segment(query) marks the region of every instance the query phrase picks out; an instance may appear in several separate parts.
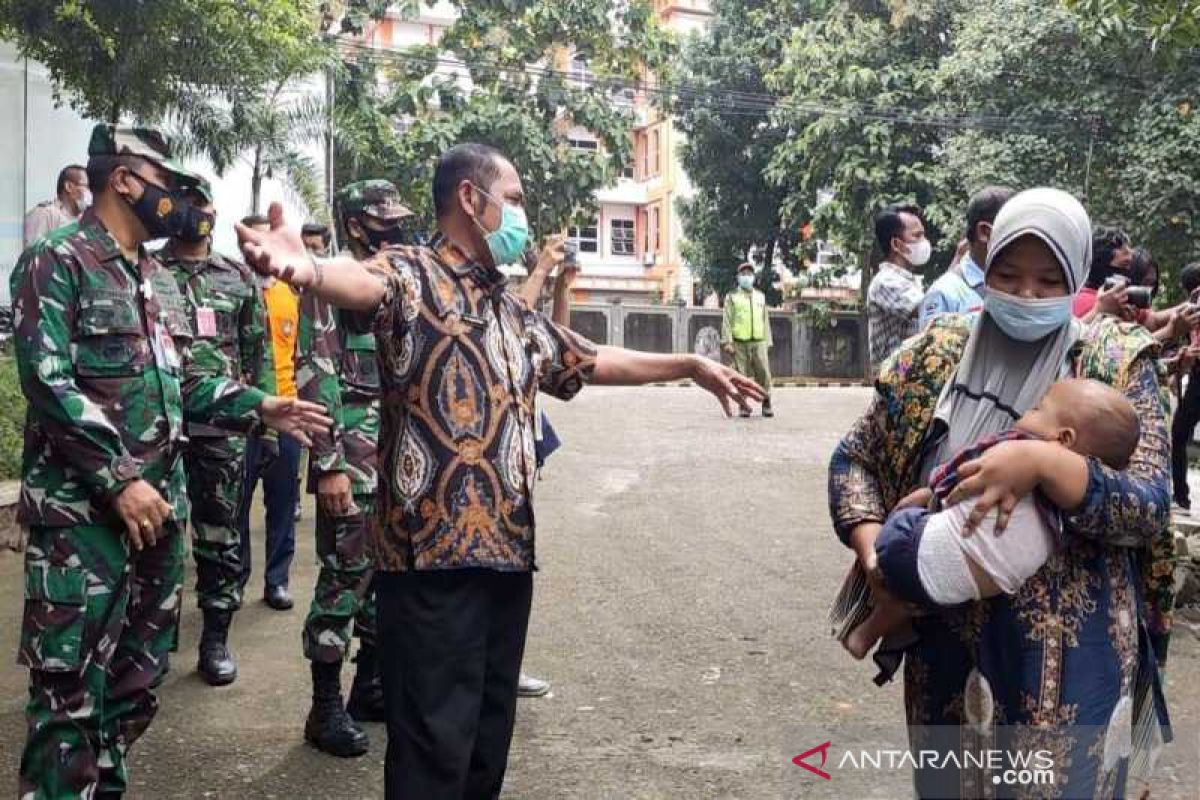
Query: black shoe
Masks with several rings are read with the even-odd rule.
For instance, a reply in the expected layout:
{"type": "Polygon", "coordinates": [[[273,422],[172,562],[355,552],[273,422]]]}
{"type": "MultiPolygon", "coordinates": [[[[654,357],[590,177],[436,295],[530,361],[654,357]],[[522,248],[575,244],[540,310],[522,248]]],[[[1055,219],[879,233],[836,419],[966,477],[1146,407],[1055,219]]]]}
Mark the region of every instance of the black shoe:
{"type": "Polygon", "coordinates": [[[233,683],[237,677],[237,665],[227,646],[227,637],[232,618],[232,612],[214,609],[203,609],[204,622],[199,647],[199,655],[197,669],[204,680],[212,686],[221,686],[233,683]]]}
{"type": "Polygon", "coordinates": [[[346,708],[347,713],[357,722],[382,722],[386,720],[382,682],[379,676],[375,646],[365,642],[360,645],[358,653],[355,659],[357,666],[346,708]]]}
{"type": "Polygon", "coordinates": [[[323,752],[338,757],[356,757],[364,755],[369,750],[369,739],[366,733],[350,718],[342,704],[340,689],[340,661],[331,664],[312,662],[311,669],[313,684],[313,703],[305,724],[305,740],[323,752]]]}
{"type": "Polygon", "coordinates": [[[774,413],[771,404],[769,400],[763,402],[762,407],[762,416],[765,418],[774,418],[774,413]]]}
{"type": "Polygon", "coordinates": [[[295,606],[287,586],[266,586],[264,593],[264,602],[273,609],[281,611],[291,609],[295,606]]]}
{"type": "Polygon", "coordinates": [[[739,411],[739,416],[742,418],[751,418],[751,411],[747,408],[741,408],[739,411]]]}

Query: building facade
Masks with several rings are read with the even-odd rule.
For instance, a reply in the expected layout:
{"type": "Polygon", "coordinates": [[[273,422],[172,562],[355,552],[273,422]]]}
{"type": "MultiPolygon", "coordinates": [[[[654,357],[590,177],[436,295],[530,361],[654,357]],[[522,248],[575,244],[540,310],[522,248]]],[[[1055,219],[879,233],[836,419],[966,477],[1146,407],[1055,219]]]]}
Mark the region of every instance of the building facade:
{"type": "MultiPolygon", "coordinates": [[[[576,285],[576,300],[580,302],[690,302],[693,296],[692,273],[681,255],[683,233],[676,202],[691,195],[691,186],[677,159],[681,136],[669,117],[661,116],[642,92],[630,92],[628,99],[635,117],[632,139],[633,162],[615,184],[597,193],[598,210],[594,218],[567,231],[578,250],[582,271],[576,285]]],[[[392,14],[363,33],[364,42],[375,47],[393,49],[436,44],[456,18],[454,8],[444,1],[431,6],[423,6],[415,19],[392,14]]],[[[661,25],[680,38],[703,31],[711,17],[709,0],[653,0],[661,25]]],[[[582,128],[573,128],[565,133],[572,148],[596,151],[600,146],[594,135],[582,128]]],[[[583,87],[591,78],[587,64],[565,54],[561,64],[570,70],[572,80],[583,87]]],[[[453,65],[443,65],[440,70],[455,72],[453,65]]]]}

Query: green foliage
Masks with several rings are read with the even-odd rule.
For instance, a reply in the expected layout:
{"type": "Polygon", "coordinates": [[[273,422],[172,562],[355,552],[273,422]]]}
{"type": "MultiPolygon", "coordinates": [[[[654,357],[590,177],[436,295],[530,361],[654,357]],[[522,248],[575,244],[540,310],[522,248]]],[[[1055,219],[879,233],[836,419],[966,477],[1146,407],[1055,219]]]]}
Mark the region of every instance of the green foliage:
{"type": "Polygon", "coordinates": [[[67,102],[85,116],[114,121],[127,116],[151,121],[197,97],[207,97],[257,89],[278,75],[278,64],[297,60],[313,47],[319,12],[315,0],[172,0],[154,3],[142,0],[0,0],[0,35],[15,42],[22,54],[48,66],[58,100],[67,102]]]}
{"type": "Polygon", "coordinates": [[[0,358],[0,480],[14,480],[20,477],[26,402],[22,393],[17,372],[15,359],[8,357],[0,358]]]}
{"type": "Polygon", "coordinates": [[[811,218],[817,235],[849,253],[850,261],[870,264],[872,215],[886,202],[913,201],[924,207],[936,245],[935,263],[944,263],[963,234],[965,206],[970,194],[989,184],[1058,186],[1084,197],[1094,221],[1120,225],[1155,254],[1165,285],[1181,265],[1200,256],[1200,118],[1197,114],[1200,64],[1181,49],[1188,22],[1170,28],[1174,50],[1161,47],[1165,28],[1145,22],[1157,3],[1076,2],[1076,9],[1035,0],[1005,0],[984,4],[953,0],[825,0],[797,4],[786,0],[719,0],[711,33],[687,49],[685,63],[700,82],[752,93],[769,112],[753,116],[734,95],[689,105],[681,92],[682,122],[692,139],[684,154],[698,194],[684,210],[691,253],[706,281],[718,286],[727,281],[723,267],[751,246],[762,253],[763,220],[792,231],[811,218]],[[760,198],[779,209],[778,216],[753,204],[760,198]],[[1099,25],[1095,11],[1103,6],[1109,21],[1099,25]],[[830,192],[832,199],[817,206],[818,193],[830,192]],[[787,36],[781,48],[773,32],[787,36]]]}
{"type": "MultiPolygon", "coordinates": [[[[686,238],[683,254],[702,283],[723,295],[736,286],[736,266],[753,256],[760,265],[773,264],[776,254],[790,269],[800,266],[800,223],[784,215],[786,192],[764,178],[773,152],[786,141],[786,129],[765,123],[761,115],[727,113],[733,92],[761,94],[767,90],[764,77],[780,60],[789,28],[800,21],[799,7],[788,4],[775,7],[753,0],[716,0],[713,7],[715,16],[709,34],[687,42],[677,85],[672,93],[678,128],[685,136],[680,152],[681,164],[697,189],[693,198],[679,202],[686,238]]],[[[771,292],[773,269],[763,269],[763,289],[771,292]]]]}
{"type": "Polygon", "coordinates": [[[873,241],[869,220],[883,204],[905,201],[932,208],[938,199],[933,168],[939,136],[935,128],[911,124],[903,118],[906,110],[929,105],[934,99],[931,79],[940,58],[949,51],[944,38],[955,3],[936,0],[904,4],[870,3],[837,3],[794,28],[780,66],[768,76],[768,84],[785,98],[772,115],[772,123],[790,133],[774,152],[765,177],[786,192],[783,212],[788,219],[802,220],[811,213],[816,235],[836,242],[846,252],[857,255],[870,252],[873,241]],[[831,191],[831,200],[816,206],[818,192],[831,191]]]}
{"type": "Polygon", "coordinates": [[[1122,37],[1131,32],[1148,41],[1152,50],[1169,52],[1194,50],[1200,43],[1200,3],[1196,0],[1067,0],[1067,5],[1083,14],[1102,36],[1122,37]]]}
{"type": "Polygon", "coordinates": [[[573,220],[586,218],[596,213],[595,191],[612,184],[631,156],[632,111],[616,99],[616,82],[638,80],[644,68],[662,74],[673,50],[645,0],[627,3],[609,0],[455,0],[459,18],[446,32],[438,48],[388,53],[365,51],[339,77],[337,96],[337,177],[340,184],[367,177],[384,177],[395,181],[410,207],[431,220],[431,169],[438,155],[456,142],[478,141],[494,145],[509,155],[523,177],[531,228],[542,235],[562,230],[573,220]],[[596,77],[586,85],[576,85],[562,68],[570,42],[596,77]],[[579,125],[595,135],[602,147],[596,152],[571,150],[566,139],[570,125],[579,125]],[[444,70],[449,61],[460,62],[472,81],[468,91],[444,70]],[[532,69],[527,65],[539,63],[549,66],[532,69]]]}

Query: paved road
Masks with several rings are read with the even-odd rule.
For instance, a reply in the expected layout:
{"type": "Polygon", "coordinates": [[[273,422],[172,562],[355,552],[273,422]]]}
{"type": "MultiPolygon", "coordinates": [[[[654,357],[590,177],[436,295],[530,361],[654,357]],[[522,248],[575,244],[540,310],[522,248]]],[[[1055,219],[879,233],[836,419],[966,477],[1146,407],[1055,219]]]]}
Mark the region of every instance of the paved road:
{"type": "MultiPolygon", "coordinates": [[[[777,420],[725,421],[712,401],[693,388],[589,389],[573,404],[546,406],[567,445],[552,461],[538,492],[540,572],[527,657],[527,669],[554,681],[553,697],[522,702],[505,795],[516,798],[894,798],[909,795],[908,771],[837,772],[828,783],[790,764],[791,757],[823,742],[900,746],[901,694],[898,685],[875,689],[868,666],[851,662],[826,634],[823,615],[847,565],[847,555],[830,533],[825,506],[825,467],[831,447],[869,398],[863,389],[787,389],[777,392],[777,420]]],[[[301,608],[282,615],[253,601],[237,618],[233,641],[243,674],[234,686],[214,691],[193,674],[198,618],[189,595],[180,652],[163,690],[164,709],[133,755],[134,798],[369,798],[381,796],[384,731],[371,725],[372,751],[349,763],[325,757],[301,743],[301,730],[308,700],[308,671],[300,656],[301,608]]],[[[1197,797],[1181,766],[1200,762],[1200,645],[1189,635],[1175,643],[1168,690],[1185,743],[1168,752],[1157,797],[1197,797]]],[[[0,773],[14,775],[21,741],[24,675],[6,655],[0,662],[0,773]]],[[[20,607],[19,559],[0,555],[0,655],[14,653],[20,607]]],[[[314,580],[310,511],[302,526],[292,584],[298,599],[308,599],[314,580]]]]}

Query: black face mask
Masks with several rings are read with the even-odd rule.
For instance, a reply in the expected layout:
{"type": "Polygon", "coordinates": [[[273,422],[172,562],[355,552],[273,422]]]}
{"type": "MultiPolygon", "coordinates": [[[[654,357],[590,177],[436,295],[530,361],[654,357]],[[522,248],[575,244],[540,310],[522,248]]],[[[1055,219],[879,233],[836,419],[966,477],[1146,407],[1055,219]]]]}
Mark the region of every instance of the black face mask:
{"type": "Polygon", "coordinates": [[[178,236],[182,232],[190,205],[180,194],[166,190],[148,181],[133,171],[129,173],[145,187],[142,195],[138,200],[129,200],[133,212],[145,228],[150,239],[178,236]]]}
{"type": "Polygon", "coordinates": [[[364,224],[360,220],[360,227],[367,239],[365,245],[372,253],[377,252],[390,246],[414,244],[414,239],[412,233],[407,227],[400,224],[394,225],[382,230],[377,230],[364,224]]]}
{"type": "Polygon", "coordinates": [[[176,238],[187,243],[197,243],[206,239],[211,235],[215,221],[215,215],[201,210],[188,203],[184,213],[184,220],[182,229],[176,238]]]}

